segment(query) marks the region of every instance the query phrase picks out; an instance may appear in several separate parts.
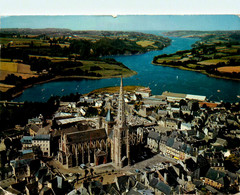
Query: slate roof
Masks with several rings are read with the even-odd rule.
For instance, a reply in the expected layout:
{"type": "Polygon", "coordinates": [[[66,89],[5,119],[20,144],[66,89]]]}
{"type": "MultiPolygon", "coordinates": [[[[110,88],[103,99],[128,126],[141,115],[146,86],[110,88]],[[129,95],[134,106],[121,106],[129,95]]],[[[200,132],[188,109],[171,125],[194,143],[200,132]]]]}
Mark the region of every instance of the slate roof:
{"type": "Polygon", "coordinates": [[[132,188],[131,187],[130,191],[127,192],[127,195],[142,195],[142,193],[138,192],[132,188]]]}
{"type": "Polygon", "coordinates": [[[120,195],[122,194],[119,192],[115,183],[111,184],[110,183],[109,189],[107,191],[109,194],[120,195]]]}
{"type": "Polygon", "coordinates": [[[160,181],[156,184],[155,188],[156,188],[160,191],[167,195],[170,195],[171,193],[171,187],[163,182],[161,181],[160,181]]]}
{"type": "Polygon", "coordinates": [[[32,123],[41,122],[41,119],[40,119],[36,117],[37,118],[28,119],[28,123],[32,123]]]}
{"type": "Polygon", "coordinates": [[[32,153],[34,151],[32,149],[28,149],[26,150],[22,150],[22,154],[24,154],[22,155],[32,153]]]}
{"type": "Polygon", "coordinates": [[[31,139],[34,140],[50,140],[50,135],[36,135],[31,139]]]}
{"type": "Polygon", "coordinates": [[[156,184],[157,186],[158,180],[158,179],[154,177],[153,178],[150,182],[149,185],[154,188],[155,188],[156,184]]]}
{"type": "Polygon", "coordinates": [[[32,124],[28,127],[30,127],[30,129],[37,133],[39,129],[39,127],[37,126],[38,125],[32,124]]]}
{"type": "Polygon", "coordinates": [[[46,167],[40,167],[40,169],[35,173],[35,177],[37,177],[39,179],[46,175],[48,172],[48,168],[46,167]]]}
{"type": "Polygon", "coordinates": [[[55,118],[61,118],[68,117],[72,117],[72,114],[70,113],[59,112],[55,114],[54,117],[55,118]]]}
{"type": "Polygon", "coordinates": [[[162,140],[164,143],[167,138],[166,145],[169,147],[171,147],[179,151],[181,151],[188,154],[192,154],[193,152],[193,148],[189,145],[186,144],[182,141],[177,141],[175,140],[177,135],[176,133],[174,137],[173,134],[173,132],[170,137],[164,136],[166,137],[162,136],[161,138],[161,142],[162,140]]]}
{"type": "Polygon", "coordinates": [[[229,171],[226,171],[228,177],[229,176],[231,183],[234,183],[236,179],[237,180],[238,179],[238,175],[229,171]]]}
{"type": "Polygon", "coordinates": [[[216,142],[214,143],[216,143],[223,146],[227,144],[227,141],[226,140],[221,138],[217,138],[216,142]]]}
{"type": "Polygon", "coordinates": [[[220,171],[215,170],[211,168],[210,168],[207,173],[206,176],[206,178],[208,178],[219,183],[224,184],[223,178],[225,175],[226,174],[220,171]]]}
{"type": "Polygon", "coordinates": [[[121,177],[117,177],[118,184],[120,189],[120,193],[121,191],[122,193],[126,191],[127,184],[128,182],[128,178],[130,177],[126,176],[119,176],[121,177]]]}
{"type": "Polygon", "coordinates": [[[182,143],[177,141],[175,141],[172,146],[172,148],[177,149],[175,150],[180,150],[182,146],[182,143]]]}
{"type": "Polygon", "coordinates": [[[149,131],[148,138],[154,139],[155,140],[160,141],[160,134],[156,132],[152,131],[149,131]]]}
{"type": "Polygon", "coordinates": [[[158,110],[158,114],[161,115],[167,115],[167,111],[165,110],[158,110]]]}
{"type": "Polygon", "coordinates": [[[109,108],[107,115],[106,114],[106,119],[104,119],[108,122],[113,122],[113,120],[114,122],[113,117],[111,113],[111,110],[109,108]]]}
{"type": "Polygon", "coordinates": [[[14,168],[22,167],[25,166],[29,165],[32,160],[33,159],[24,159],[22,160],[14,160],[10,161],[10,164],[14,166],[14,168]]]}
{"type": "Polygon", "coordinates": [[[145,189],[145,187],[142,183],[138,182],[137,181],[137,185],[135,187],[138,189],[136,190],[141,190],[145,189]]]}
{"type": "Polygon", "coordinates": [[[144,189],[142,190],[138,190],[139,194],[140,194],[143,195],[141,194],[148,195],[153,195],[154,193],[155,192],[150,189],[144,189]]]}
{"type": "Polygon", "coordinates": [[[174,143],[174,138],[169,138],[167,141],[166,145],[170,147],[172,147],[174,143]]]}
{"type": "Polygon", "coordinates": [[[88,141],[93,140],[106,139],[107,137],[105,129],[92,129],[94,130],[89,130],[85,131],[75,132],[66,134],[67,136],[67,137],[69,144],[85,142],[88,141]]]}
{"type": "Polygon", "coordinates": [[[219,191],[212,187],[208,185],[206,187],[207,191],[208,190],[215,194],[221,194],[219,191]]]}
{"type": "Polygon", "coordinates": [[[166,143],[168,139],[168,136],[164,135],[162,136],[161,137],[161,141],[166,143]]]}
{"type": "Polygon", "coordinates": [[[32,136],[23,136],[21,140],[20,140],[22,144],[31,144],[32,142],[32,136]]]}

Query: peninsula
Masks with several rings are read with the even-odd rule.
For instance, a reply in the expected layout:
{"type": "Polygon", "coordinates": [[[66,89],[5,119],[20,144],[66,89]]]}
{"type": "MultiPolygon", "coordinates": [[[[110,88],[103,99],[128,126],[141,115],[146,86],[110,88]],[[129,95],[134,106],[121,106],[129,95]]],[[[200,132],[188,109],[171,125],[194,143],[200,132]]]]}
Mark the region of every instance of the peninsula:
{"type": "Polygon", "coordinates": [[[172,36],[181,37],[185,37],[200,38],[200,40],[193,44],[191,50],[179,51],[175,53],[169,55],[165,54],[154,57],[152,64],[172,67],[187,70],[196,71],[207,75],[212,77],[228,79],[235,80],[240,80],[240,68],[239,64],[240,60],[240,31],[218,31],[214,32],[210,31],[175,31],[173,32],[166,32],[165,35],[172,36]]]}

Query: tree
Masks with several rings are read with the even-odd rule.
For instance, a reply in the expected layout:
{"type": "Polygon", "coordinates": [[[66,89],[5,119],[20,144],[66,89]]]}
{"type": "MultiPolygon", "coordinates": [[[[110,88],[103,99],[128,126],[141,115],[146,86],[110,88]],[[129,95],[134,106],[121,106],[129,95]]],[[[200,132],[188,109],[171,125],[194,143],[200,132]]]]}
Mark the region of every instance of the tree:
{"type": "Polygon", "coordinates": [[[180,108],[182,106],[186,106],[187,104],[187,102],[185,100],[181,99],[179,105],[180,103],[180,108]]]}
{"type": "Polygon", "coordinates": [[[98,115],[98,110],[96,108],[90,107],[89,107],[86,114],[86,117],[89,117],[98,115]]]}
{"type": "Polygon", "coordinates": [[[226,102],[224,106],[226,110],[230,110],[231,106],[231,103],[227,102],[226,102]]]}
{"type": "Polygon", "coordinates": [[[225,165],[226,169],[227,169],[232,172],[233,172],[237,171],[240,167],[240,157],[238,157],[234,154],[231,154],[230,156],[226,158],[225,163],[225,165]]]}
{"type": "Polygon", "coordinates": [[[193,102],[192,105],[192,111],[197,111],[201,108],[199,108],[199,103],[197,102],[193,102]]]}

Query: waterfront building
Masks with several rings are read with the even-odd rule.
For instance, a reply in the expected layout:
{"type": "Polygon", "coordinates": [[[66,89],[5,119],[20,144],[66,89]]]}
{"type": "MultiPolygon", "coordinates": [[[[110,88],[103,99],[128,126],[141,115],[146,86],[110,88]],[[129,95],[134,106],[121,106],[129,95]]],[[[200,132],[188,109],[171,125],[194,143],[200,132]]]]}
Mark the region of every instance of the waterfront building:
{"type": "Polygon", "coordinates": [[[32,140],[32,144],[33,148],[35,146],[40,148],[44,156],[50,156],[50,135],[36,135],[34,136],[33,136],[32,140]]]}

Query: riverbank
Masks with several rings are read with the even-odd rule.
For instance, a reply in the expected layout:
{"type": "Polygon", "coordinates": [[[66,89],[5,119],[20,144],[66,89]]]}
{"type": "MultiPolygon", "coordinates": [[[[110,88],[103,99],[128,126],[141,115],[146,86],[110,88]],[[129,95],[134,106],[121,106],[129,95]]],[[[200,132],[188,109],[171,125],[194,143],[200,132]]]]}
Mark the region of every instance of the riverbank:
{"type": "MultiPolygon", "coordinates": [[[[115,93],[119,92],[120,87],[119,86],[117,87],[107,87],[96,89],[88,93],[89,94],[99,94],[104,92],[111,93],[115,93]]],[[[143,86],[124,86],[123,89],[124,91],[129,92],[133,92],[140,88],[143,88],[143,86]]]]}
{"type": "MultiPolygon", "coordinates": [[[[51,82],[56,81],[60,81],[77,80],[87,79],[94,80],[104,79],[115,78],[119,78],[120,75],[115,75],[117,76],[106,76],[102,77],[86,76],[57,76],[53,78],[46,80],[38,82],[25,86],[23,86],[23,89],[12,94],[9,95],[11,95],[11,99],[13,99],[21,95],[24,91],[25,90],[34,86],[35,85],[37,85],[51,82]]],[[[122,76],[124,77],[130,77],[137,74],[137,72],[136,71],[132,71],[131,70],[132,74],[126,74],[122,76]]]]}
{"type": "MultiPolygon", "coordinates": [[[[224,79],[218,79],[191,71],[186,71],[179,69],[174,69],[170,67],[156,66],[151,64],[153,57],[164,54],[171,54],[181,50],[182,51],[191,49],[191,45],[197,41],[196,39],[174,38],[173,39],[171,46],[167,47],[160,51],[153,51],[138,55],[128,55],[130,56],[122,55],[112,56],[116,61],[120,62],[132,70],[137,71],[137,75],[129,77],[123,80],[124,85],[139,86],[143,86],[150,87],[152,91],[152,94],[160,94],[164,91],[180,92],[188,94],[195,94],[204,95],[212,101],[238,102],[239,98],[236,97],[240,94],[239,88],[240,82],[224,79]]],[[[45,102],[52,96],[59,96],[68,95],[72,93],[86,94],[96,89],[112,86],[119,86],[119,78],[103,79],[80,79],[79,80],[73,79],[64,79],[67,81],[55,81],[44,84],[34,86],[24,91],[24,93],[18,97],[13,100],[15,101],[34,101],[45,102]]]]}
{"type": "Polygon", "coordinates": [[[200,70],[188,68],[183,66],[179,66],[167,64],[160,64],[152,62],[153,65],[159,66],[163,66],[168,67],[175,68],[179,69],[184,70],[192,71],[204,74],[210,77],[221,79],[224,79],[236,81],[240,81],[240,79],[229,77],[216,75],[207,73],[205,70],[200,70]]]}

